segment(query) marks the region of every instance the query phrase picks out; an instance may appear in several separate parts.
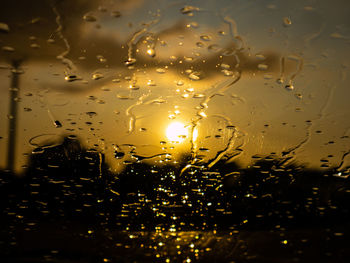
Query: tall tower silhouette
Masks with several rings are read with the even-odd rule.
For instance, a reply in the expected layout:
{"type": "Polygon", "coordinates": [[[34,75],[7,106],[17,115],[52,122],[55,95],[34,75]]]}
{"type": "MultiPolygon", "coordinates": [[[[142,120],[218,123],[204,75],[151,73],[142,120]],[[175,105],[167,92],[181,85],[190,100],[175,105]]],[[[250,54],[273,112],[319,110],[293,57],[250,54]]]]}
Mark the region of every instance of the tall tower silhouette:
{"type": "Polygon", "coordinates": [[[7,170],[12,173],[16,172],[15,171],[16,147],[17,123],[18,116],[19,90],[19,67],[22,61],[18,60],[12,60],[12,70],[10,92],[9,114],[8,115],[9,123],[8,128],[8,132],[9,140],[8,138],[7,159],[7,170]]]}

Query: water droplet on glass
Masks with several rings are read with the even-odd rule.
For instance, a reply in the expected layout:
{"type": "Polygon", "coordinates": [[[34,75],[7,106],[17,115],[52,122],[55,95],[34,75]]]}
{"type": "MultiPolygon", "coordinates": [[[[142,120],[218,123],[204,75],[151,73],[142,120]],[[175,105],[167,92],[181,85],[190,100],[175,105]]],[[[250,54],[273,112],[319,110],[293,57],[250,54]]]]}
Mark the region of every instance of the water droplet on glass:
{"type": "Polygon", "coordinates": [[[36,49],[40,48],[40,45],[39,45],[35,43],[34,43],[30,45],[30,47],[36,49]]]}
{"type": "Polygon", "coordinates": [[[12,47],[8,46],[3,46],[2,49],[4,51],[9,52],[13,52],[16,50],[12,47]]]}
{"type": "Polygon", "coordinates": [[[208,47],[208,51],[212,52],[216,52],[220,51],[220,49],[219,45],[215,44],[210,45],[208,47]]]}
{"type": "Polygon", "coordinates": [[[116,11],[112,11],[111,16],[118,18],[122,15],[121,14],[119,11],[115,10],[116,11]]]}
{"type": "Polygon", "coordinates": [[[3,32],[8,33],[10,30],[8,25],[4,23],[1,23],[0,21],[0,32],[3,32]]]}
{"type": "Polygon", "coordinates": [[[94,22],[98,19],[93,15],[88,13],[84,15],[83,18],[85,21],[90,22],[94,22]]]}
{"type": "Polygon", "coordinates": [[[290,91],[294,90],[294,86],[291,84],[289,84],[285,86],[285,89],[289,91],[290,91]]]}
{"type": "Polygon", "coordinates": [[[86,112],[86,113],[89,117],[93,117],[97,115],[97,113],[95,112],[86,112]]]}
{"type": "Polygon", "coordinates": [[[202,98],[206,96],[203,94],[195,94],[194,93],[193,98],[202,98]]]}
{"type": "Polygon", "coordinates": [[[260,54],[256,54],[255,57],[261,60],[265,60],[266,59],[264,55],[260,54]]]}
{"type": "Polygon", "coordinates": [[[183,86],[184,84],[185,83],[181,80],[180,80],[176,82],[176,85],[179,86],[183,86]]]}
{"type": "Polygon", "coordinates": [[[151,48],[147,50],[147,54],[151,57],[155,57],[156,54],[154,49],[151,48]]]}
{"type": "Polygon", "coordinates": [[[108,60],[101,55],[97,55],[96,58],[97,58],[99,62],[104,63],[108,60]]]}
{"type": "Polygon", "coordinates": [[[201,48],[205,46],[204,45],[202,42],[198,42],[197,41],[196,46],[201,48]]]}
{"type": "Polygon", "coordinates": [[[125,95],[118,94],[117,97],[119,99],[124,100],[133,99],[135,98],[125,95]]]}
{"type": "Polygon", "coordinates": [[[203,74],[202,72],[194,71],[196,72],[192,72],[189,76],[189,77],[191,80],[195,80],[195,81],[199,80],[203,78],[203,74]]]}
{"type": "Polygon", "coordinates": [[[156,84],[154,80],[148,80],[147,85],[150,86],[156,86],[156,84]]]}
{"type": "Polygon", "coordinates": [[[54,124],[56,128],[61,128],[62,126],[63,125],[59,122],[61,121],[56,120],[55,119],[54,124]]]}
{"type": "Polygon", "coordinates": [[[196,22],[192,22],[188,24],[187,27],[198,28],[199,26],[200,25],[196,22]]]}
{"type": "Polygon", "coordinates": [[[183,14],[189,14],[193,12],[194,11],[199,11],[199,8],[194,6],[184,6],[184,7],[180,9],[180,12],[183,14]]]}
{"type": "Polygon", "coordinates": [[[283,25],[286,27],[290,26],[292,23],[290,18],[286,17],[284,17],[283,20],[283,25]]]}
{"type": "Polygon", "coordinates": [[[98,80],[102,78],[103,78],[103,74],[97,72],[93,74],[92,75],[92,79],[94,80],[98,80]]]}
{"type": "Polygon", "coordinates": [[[268,65],[264,64],[258,64],[258,69],[261,70],[267,70],[268,69],[268,65]]]}
{"type": "Polygon", "coordinates": [[[66,75],[65,78],[66,81],[71,82],[82,79],[80,78],[76,75],[66,75]]]}
{"type": "Polygon", "coordinates": [[[201,40],[206,41],[210,41],[211,39],[211,37],[207,35],[201,35],[200,38],[201,40]]]}
{"type": "Polygon", "coordinates": [[[230,65],[222,63],[221,65],[220,65],[222,69],[230,69],[230,65]]]}
{"type": "Polygon", "coordinates": [[[279,78],[275,81],[279,84],[283,84],[284,83],[284,79],[283,78],[279,78]]]}
{"type": "Polygon", "coordinates": [[[164,68],[157,68],[156,71],[157,73],[164,74],[166,71],[166,69],[164,68]]]}
{"type": "Polygon", "coordinates": [[[297,93],[296,92],[295,97],[300,100],[301,100],[303,96],[301,95],[303,94],[297,93]]]}
{"type": "Polygon", "coordinates": [[[129,87],[130,90],[139,90],[140,88],[140,87],[134,84],[130,84],[129,87]]]}
{"type": "Polygon", "coordinates": [[[234,72],[229,70],[225,70],[227,69],[223,70],[222,71],[225,77],[226,76],[233,76],[234,72]]]}
{"type": "Polygon", "coordinates": [[[134,58],[128,58],[127,62],[126,60],[124,64],[127,66],[130,66],[136,63],[136,59],[134,58]]]}
{"type": "Polygon", "coordinates": [[[125,155],[125,153],[120,151],[115,151],[114,154],[115,158],[118,159],[122,159],[125,155]]]}

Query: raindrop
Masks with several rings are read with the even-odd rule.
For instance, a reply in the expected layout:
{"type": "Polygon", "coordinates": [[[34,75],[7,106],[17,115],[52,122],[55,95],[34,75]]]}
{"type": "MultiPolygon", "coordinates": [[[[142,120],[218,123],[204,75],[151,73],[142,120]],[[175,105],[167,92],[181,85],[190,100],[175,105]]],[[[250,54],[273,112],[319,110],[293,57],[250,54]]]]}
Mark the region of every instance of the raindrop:
{"type": "Polygon", "coordinates": [[[2,49],[4,51],[9,52],[13,52],[16,50],[12,47],[8,46],[3,46],[2,49]]]}
{"type": "Polygon", "coordinates": [[[187,27],[198,28],[199,26],[200,25],[196,22],[192,22],[188,24],[187,27]]]}
{"type": "Polygon", "coordinates": [[[285,17],[283,19],[283,25],[286,27],[290,26],[292,23],[290,19],[291,18],[285,17]]]}
{"type": "Polygon", "coordinates": [[[107,8],[103,6],[99,6],[98,9],[100,12],[106,12],[107,10],[107,8]]]}
{"type": "Polygon", "coordinates": [[[166,69],[164,68],[157,68],[156,71],[157,73],[164,74],[166,71],[166,69]]]}
{"type": "Polygon", "coordinates": [[[258,64],[258,69],[261,70],[267,70],[268,69],[268,65],[264,64],[258,64]]]}
{"type": "Polygon", "coordinates": [[[122,15],[121,14],[119,11],[115,10],[116,11],[112,11],[111,16],[118,18],[122,15]]]}
{"type": "Polygon", "coordinates": [[[230,65],[222,63],[221,65],[220,65],[222,69],[230,69],[230,65]]]}
{"type": "Polygon", "coordinates": [[[125,155],[125,153],[120,151],[115,151],[114,154],[115,158],[118,159],[122,159],[125,155]]]}
{"type": "Polygon", "coordinates": [[[77,140],[77,136],[75,135],[69,135],[67,138],[71,140],[77,140]]]}
{"type": "Polygon", "coordinates": [[[291,84],[289,84],[285,86],[285,89],[289,91],[290,91],[294,90],[294,86],[291,84]]]}
{"type": "Polygon", "coordinates": [[[224,73],[224,76],[233,76],[234,72],[233,71],[225,70],[227,69],[221,71],[224,73]]]}
{"type": "Polygon", "coordinates": [[[184,60],[187,62],[192,62],[194,60],[193,57],[184,57],[184,60]]]}
{"type": "Polygon", "coordinates": [[[185,83],[181,80],[177,81],[176,85],[179,86],[183,86],[184,84],[185,83]]]}
{"type": "Polygon", "coordinates": [[[183,14],[189,14],[193,12],[194,11],[199,11],[199,8],[198,7],[190,6],[184,6],[184,7],[180,9],[180,12],[183,14]]]}
{"type": "Polygon", "coordinates": [[[33,110],[30,108],[25,107],[24,110],[26,112],[31,112],[33,110]]]}
{"type": "Polygon", "coordinates": [[[151,48],[147,50],[147,54],[151,57],[155,57],[156,54],[154,49],[152,48],[151,48]]]}
{"type": "Polygon", "coordinates": [[[0,21],[0,32],[3,32],[8,33],[10,30],[8,25],[4,23],[1,23],[0,21]]]}
{"type": "Polygon", "coordinates": [[[39,45],[35,43],[34,43],[30,45],[30,47],[36,49],[40,48],[40,45],[39,45]]]}
{"type": "Polygon", "coordinates": [[[207,35],[201,35],[200,38],[201,40],[206,41],[210,41],[211,39],[211,37],[207,35]]]}
{"type": "Polygon", "coordinates": [[[46,40],[48,41],[47,42],[51,44],[55,43],[55,40],[51,38],[50,38],[46,40]]]}
{"type": "Polygon", "coordinates": [[[154,80],[148,80],[147,85],[150,86],[156,86],[156,84],[154,80]]]}
{"type": "Polygon", "coordinates": [[[199,72],[192,72],[189,76],[190,79],[195,81],[199,80],[203,78],[203,73],[199,72]]]}
{"type": "Polygon", "coordinates": [[[217,34],[222,35],[226,35],[226,32],[225,32],[221,30],[217,32],[219,33],[217,34]]]}
{"type": "Polygon", "coordinates": [[[126,95],[122,95],[118,94],[117,97],[118,99],[125,100],[132,99],[132,98],[126,95]]]}
{"type": "Polygon", "coordinates": [[[98,80],[104,77],[103,76],[101,73],[95,72],[97,73],[92,74],[92,79],[94,80],[98,80]]]}
{"type": "Polygon", "coordinates": [[[84,20],[88,22],[94,22],[98,19],[93,15],[88,13],[89,14],[85,14],[83,17],[84,20]]]}
{"type": "Polygon", "coordinates": [[[54,124],[56,128],[61,128],[62,126],[63,125],[59,122],[61,121],[56,120],[55,119],[54,124]]]}
{"type": "Polygon", "coordinates": [[[201,48],[205,46],[204,45],[202,42],[198,42],[197,41],[196,46],[201,48]]]}
{"type": "Polygon", "coordinates": [[[279,78],[275,81],[279,84],[283,84],[284,83],[284,79],[283,78],[279,78]]]}
{"type": "Polygon", "coordinates": [[[97,113],[95,112],[86,112],[86,113],[89,117],[93,117],[97,115],[97,113]]]}
{"type": "Polygon", "coordinates": [[[128,58],[127,62],[126,60],[124,64],[127,66],[130,66],[136,63],[136,59],[134,58],[128,58]]]}
{"type": "Polygon", "coordinates": [[[264,55],[260,54],[256,54],[255,57],[261,60],[265,60],[266,59],[264,55]]]}
{"type": "Polygon", "coordinates": [[[117,83],[118,83],[122,80],[118,79],[113,79],[112,82],[117,83]]]}
{"type": "Polygon", "coordinates": [[[303,94],[297,93],[295,95],[296,98],[301,100],[303,96],[301,95],[303,94]]]}
{"type": "Polygon", "coordinates": [[[139,90],[140,88],[140,87],[134,84],[130,84],[132,85],[129,85],[129,89],[132,90],[139,90]]]}
{"type": "Polygon", "coordinates": [[[195,94],[194,93],[193,98],[202,98],[206,96],[203,94],[195,94]]]}
{"type": "Polygon", "coordinates": [[[210,45],[208,47],[208,51],[213,52],[218,52],[220,49],[219,45],[215,44],[210,45]]]}
{"type": "Polygon", "coordinates": [[[97,55],[96,58],[97,58],[99,62],[104,63],[108,60],[101,55],[97,55]]]}
{"type": "Polygon", "coordinates": [[[204,147],[200,147],[199,150],[201,151],[208,152],[209,150],[209,149],[204,147]]]}
{"type": "Polygon", "coordinates": [[[80,78],[76,75],[66,75],[65,78],[66,81],[71,82],[82,79],[80,78]]]}

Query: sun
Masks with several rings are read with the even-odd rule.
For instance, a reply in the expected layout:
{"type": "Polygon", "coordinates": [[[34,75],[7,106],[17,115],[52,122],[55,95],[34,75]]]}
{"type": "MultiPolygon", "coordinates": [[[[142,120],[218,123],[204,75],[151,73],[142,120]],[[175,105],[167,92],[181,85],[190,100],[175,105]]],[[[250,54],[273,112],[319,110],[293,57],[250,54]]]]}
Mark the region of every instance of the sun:
{"type": "Polygon", "coordinates": [[[169,141],[179,143],[185,140],[188,136],[188,129],[183,123],[179,122],[174,122],[170,124],[169,124],[166,130],[166,135],[169,141]]]}

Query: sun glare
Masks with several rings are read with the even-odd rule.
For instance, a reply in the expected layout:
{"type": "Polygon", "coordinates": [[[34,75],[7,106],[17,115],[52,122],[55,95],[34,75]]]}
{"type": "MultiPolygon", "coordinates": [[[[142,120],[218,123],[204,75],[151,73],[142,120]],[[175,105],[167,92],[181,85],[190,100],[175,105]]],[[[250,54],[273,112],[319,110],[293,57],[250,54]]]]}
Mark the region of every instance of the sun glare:
{"type": "Polygon", "coordinates": [[[173,122],[167,127],[166,131],[166,135],[169,141],[174,142],[181,142],[186,139],[186,138],[188,135],[188,128],[185,127],[185,125],[179,122],[173,122]]]}

